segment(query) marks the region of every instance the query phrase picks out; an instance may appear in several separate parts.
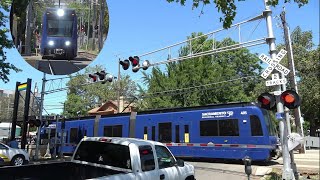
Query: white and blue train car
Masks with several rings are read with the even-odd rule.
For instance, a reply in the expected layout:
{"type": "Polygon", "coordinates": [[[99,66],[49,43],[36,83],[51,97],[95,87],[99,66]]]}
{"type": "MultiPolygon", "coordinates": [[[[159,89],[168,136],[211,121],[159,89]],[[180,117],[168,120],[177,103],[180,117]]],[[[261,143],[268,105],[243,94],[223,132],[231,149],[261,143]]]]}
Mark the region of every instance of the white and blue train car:
{"type": "MultiPolygon", "coordinates": [[[[272,157],[276,155],[278,139],[275,126],[271,120],[268,111],[257,106],[253,103],[229,103],[231,104],[214,105],[195,107],[167,109],[138,112],[135,118],[134,135],[137,138],[152,140],[162,142],[168,146],[175,156],[179,157],[237,159],[243,159],[246,155],[256,161],[269,161],[272,157]]],[[[94,117],[90,117],[80,120],[70,120],[65,122],[65,130],[66,134],[65,145],[62,149],[64,153],[72,153],[79,140],[85,136],[89,137],[94,135],[112,137],[129,137],[130,121],[130,113],[123,113],[121,114],[102,116],[97,122],[94,117]]],[[[60,131],[60,123],[57,130],[60,131]]]]}

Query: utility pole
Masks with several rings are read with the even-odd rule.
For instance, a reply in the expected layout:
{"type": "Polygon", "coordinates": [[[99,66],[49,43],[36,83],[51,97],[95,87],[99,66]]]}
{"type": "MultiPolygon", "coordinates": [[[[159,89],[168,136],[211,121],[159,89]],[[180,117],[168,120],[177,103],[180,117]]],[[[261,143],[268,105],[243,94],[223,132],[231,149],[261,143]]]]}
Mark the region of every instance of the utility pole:
{"type": "Polygon", "coordinates": [[[99,50],[100,52],[103,46],[103,33],[104,27],[103,29],[104,23],[104,10],[105,10],[104,6],[105,8],[104,4],[105,0],[100,0],[100,11],[99,26],[99,30],[98,35],[99,39],[98,42],[99,50]]]}
{"type": "Polygon", "coordinates": [[[43,104],[45,91],[46,75],[45,73],[44,73],[42,81],[41,99],[40,103],[39,112],[39,119],[41,123],[42,124],[38,127],[37,132],[36,150],[36,154],[35,155],[36,159],[39,159],[39,153],[40,137],[40,130],[43,123],[42,110],[43,112],[43,104]]]}
{"type": "MultiPolygon", "coordinates": [[[[289,76],[289,80],[291,88],[295,88],[294,89],[298,94],[298,89],[295,77],[295,68],[294,63],[292,46],[291,41],[288,24],[287,24],[285,15],[285,11],[283,11],[280,16],[281,18],[282,23],[284,31],[284,36],[285,40],[286,48],[289,53],[287,54],[288,60],[288,64],[290,71],[289,76]]],[[[299,135],[300,133],[301,137],[304,137],[303,128],[301,120],[301,116],[300,105],[299,107],[294,109],[294,115],[295,123],[297,130],[297,131],[299,135]]],[[[305,153],[305,146],[306,145],[302,144],[301,145],[300,153],[305,153]]]]}
{"type": "Polygon", "coordinates": [[[32,19],[33,8],[32,10],[33,6],[33,0],[30,0],[28,7],[27,20],[26,28],[26,32],[25,49],[25,54],[29,56],[31,55],[31,36],[32,32],[31,34],[32,21],[33,17],[32,19]]]}
{"type": "Polygon", "coordinates": [[[120,59],[119,57],[118,66],[118,79],[117,80],[118,84],[117,99],[118,109],[118,113],[120,113],[120,96],[121,82],[120,83],[121,78],[120,75],[121,77],[120,68],[120,59]]]}
{"type": "Polygon", "coordinates": [[[96,0],[94,0],[93,4],[92,5],[93,9],[93,13],[92,26],[92,31],[93,29],[92,34],[92,49],[94,52],[95,48],[95,37],[96,33],[95,32],[95,28],[97,23],[96,22],[96,12],[97,14],[96,7],[96,0]]]}
{"type": "MultiPolygon", "coordinates": [[[[279,128],[282,147],[283,161],[283,166],[282,179],[289,180],[295,179],[294,175],[293,177],[293,172],[290,166],[290,156],[288,146],[288,138],[287,140],[288,132],[288,128],[286,122],[285,124],[285,119],[281,118],[279,124],[279,128]]],[[[272,22],[272,12],[269,5],[268,4],[268,0],[264,0],[265,5],[265,9],[263,13],[266,19],[267,30],[268,34],[267,40],[268,46],[269,44],[270,55],[272,59],[275,59],[277,54],[275,42],[275,39],[273,31],[272,22]]],[[[277,109],[277,113],[280,114],[284,113],[284,109],[279,96],[276,96],[277,109]]],[[[281,85],[277,85],[275,89],[277,93],[278,92],[281,92],[281,85]]],[[[282,72],[282,76],[284,76],[282,72]]]]}
{"type": "Polygon", "coordinates": [[[86,50],[88,50],[89,41],[90,27],[90,21],[91,7],[91,0],[88,0],[89,6],[88,20],[87,31],[87,39],[86,50]]]}

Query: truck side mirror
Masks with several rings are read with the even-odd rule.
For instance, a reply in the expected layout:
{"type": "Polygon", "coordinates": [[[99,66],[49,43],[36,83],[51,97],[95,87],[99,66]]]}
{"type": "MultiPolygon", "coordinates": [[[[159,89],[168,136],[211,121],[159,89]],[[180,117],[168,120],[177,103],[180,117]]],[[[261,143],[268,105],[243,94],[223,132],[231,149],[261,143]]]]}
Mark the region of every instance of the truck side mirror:
{"type": "Polygon", "coordinates": [[[184,161],[181,159],[177,159],[176,164],[180,167],[184,167],[184,161]]]}

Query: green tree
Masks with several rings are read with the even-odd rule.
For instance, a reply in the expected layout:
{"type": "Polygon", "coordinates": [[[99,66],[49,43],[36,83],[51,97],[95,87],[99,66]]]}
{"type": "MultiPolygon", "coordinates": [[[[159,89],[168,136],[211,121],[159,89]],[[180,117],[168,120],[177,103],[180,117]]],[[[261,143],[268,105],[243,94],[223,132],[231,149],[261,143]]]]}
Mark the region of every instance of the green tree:
{"type": "Polygon", "coordinates": [[[6,62],[7,58],[6,54],[5,49],[8,49],[13,48],[13,43],[12,41],[8,36],[9,29],[6,28],[6,24],[8,21],[8,16],[4,14],[9,12],[9,7],[11,3],[11,1],[10,0],[0,1],[0,9],[2,9],[0,12],[0,80],[1,80],[6,83],[9,82],[9,78],[8,75],[10,74],[10,70],[14,70],[15,72],[22,71],[13,65],[13,64],[6,62]]]}
{"type": "MultiPolygon", "coordinates": [[[[236,15],[237,6],[235,0],[192,0],[193,4],[193,8],[198,8],[201,2],[203,6],[208,5],[206,4],[214,3],[218,9],[218,12],[221,12],[223,15],[223,17],[220,17],[220,22],[223,22],[223,26],[224,28],[228,28],[231,26],[234,19],[236,15]]],[[[299,8],[300,7],[308,3],[308,0],[294,0],[294,2],[298,4],[299,8]]],[[[167,2],[175,2],[179,3],[184,6],[187,0],[167,0],[167,2]]],[[[279,4],[279,0],[269,0],[269,4],[273,6],[275,6],[279,4]]],[[[290,0],[284,0],[285,3],[290,2],[292,1],[290,0]]],[[[246,1],[244,0],[237,0],[240,1],[246,1]]]]}
{"type": "MultiPolygon", "coordinates": [[[[224,103],[236,101],[251,101],[257,96],[251,93],[255,89],[255,85],[259,83],[261,79],[257,77],[261,69],[259,64],[259,60],[256,55],[252,54],[246,48],[209,55],[182,61],[169,63],[164,71],[157,67],[153,68],[151,74],[143,73],[144,77],[144,81],[148,88],[145,92],[140,86],[140,93],[153,98],[145,98],[144,108],[181,107],[203,105],[219,103],[224,103]]],[[[205,36],[196,40],[192,41],[192,52],[198,52],[200,48],[203,51],[212,49],[213,39],[208,40],[205,36]]],[[[229,37],[219,42],[215,42],[217,48],[235,44],[229,37]]],[[[182,47],[179,52],[179,56],[185,56],[189,54],[189,47],[182,47]]],[[[202,34],[193,33],[189,38],[193,38],[202,34]]]]}
{"type": "MultiPolygon", "coordinates": [[[[104,84],[100,83],[96,83],[91,85],[82,85],[89,82],[88,74],[96,72],[103,70],[103,68],[100,64],[99,66],[86,68],[85,74],[78,73],[74,78],[73,76],[67,84],[69,88],[67,96],[67,99],[65,103],[65,111],[62,113],[66,116],[71,117],[75,117],[79,115],[87,115],[88,111],[93,108],[99,106],[104,103],[110,100],[117,100],[118,84],[117,80],[112,82],[113,83],[107,82],[104,84]]],[[[127,76],[122,76],[120,82],[120,96],[124,96],[126,98],[132,98],[134,95],[136,90],[136,86],[134,82],[127,76]]]]}

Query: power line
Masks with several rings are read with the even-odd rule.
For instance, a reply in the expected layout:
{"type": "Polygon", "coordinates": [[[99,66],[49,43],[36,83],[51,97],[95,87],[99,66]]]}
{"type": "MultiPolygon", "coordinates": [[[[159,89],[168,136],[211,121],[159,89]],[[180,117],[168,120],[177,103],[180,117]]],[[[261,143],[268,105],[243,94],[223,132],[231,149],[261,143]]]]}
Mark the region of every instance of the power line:
{"type": "MultiPolygon", "coordinates": [[[[241,80],[246,79],[256,78],[260,76],[246,76],[248,77],[244,77],[233,79],[223,81],[215,82],[207,84],[195,86],[185,88],[175,89],[163,91],[151,93],[149,93],[145,95],[141,95],[141,98],[152,97],[154,97],[154,95],[162,95],[171,93],[176,92],[182,92],[188,90],[196,89],[197,88],[201,88],[213,85],[225,83],[241,80]]],[[[202,90],[206,90],[208,89],[204,89],[202,90]]]]}

